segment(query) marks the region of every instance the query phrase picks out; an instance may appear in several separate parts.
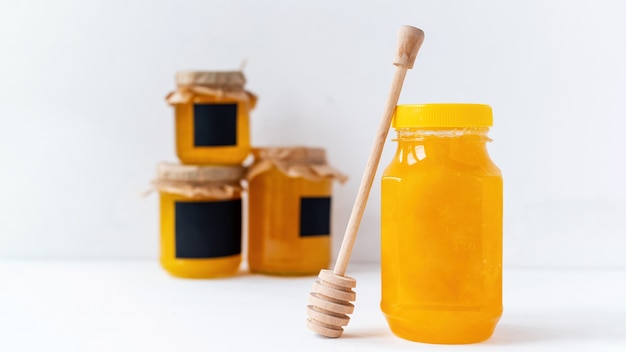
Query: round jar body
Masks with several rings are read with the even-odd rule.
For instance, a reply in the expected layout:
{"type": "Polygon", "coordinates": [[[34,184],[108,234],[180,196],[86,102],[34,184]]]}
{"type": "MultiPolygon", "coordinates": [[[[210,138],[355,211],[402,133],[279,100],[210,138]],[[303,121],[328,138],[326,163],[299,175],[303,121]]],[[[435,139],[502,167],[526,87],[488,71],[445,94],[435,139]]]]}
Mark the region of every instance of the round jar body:
{"type": "Polygon", "coordinates": [[[249,203],[248,219],[249,227],[248,263],[251,271],[261,273],[277,275],[302,275],[315,274],[329,265],[331,255],[330,224],[332,180],[326,179],[315,181],[300,177],[290,177],[273,166],[271,169],[250,180],[248,189],[249,203]]]}
{"type": "Polygon", "coordinates": [[[220,165],[240,165],[250,154],[249,118],[250,102],[227,96],[222,97],[207,95],[194,95],[190,102],[175,104],[175,112],[176,148],[177,156],[183,164],[206,165],[211,164],[220,165]]]}
{"type": "Polygon", "coordinates": [[[486,145],[488,128],[398,128],[398,149],[392,162],[385,170],[382,178],[381,261],[382,293],[381,308],[393,333],[400,337],[418,342],[453,344],[481,342],[491,336],[502,312],[502,181],[501,172],[488,155],[486,145]]]}
{"type": "Polygon", "coordinates": [[[188,278],[210,278],[234,275],[239,269],[241,261],[242,209],[240,192],[236,192],[229,199],[201,198],[190,198],[182,195],[165,192],[160,192],[161,240],[161,252],[160,261],[163,268],[174,276],[188,278]]]}

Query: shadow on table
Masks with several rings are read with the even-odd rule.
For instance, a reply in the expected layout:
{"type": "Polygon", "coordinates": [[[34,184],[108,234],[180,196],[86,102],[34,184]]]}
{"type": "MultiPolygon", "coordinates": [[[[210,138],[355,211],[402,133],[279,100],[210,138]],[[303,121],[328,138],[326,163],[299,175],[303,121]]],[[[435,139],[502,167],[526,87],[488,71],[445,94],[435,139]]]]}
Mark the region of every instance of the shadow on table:
{"type": "MultiPolygon", "coordinates": [[[[539,321],[536,326],[511,324],[499,324],[491,339],[475,345],[484,345],[503,346],[533,344],[539,344],[549,341],[564,340],[603,341],[626,341],[626,335],[622,329],[626,320],[623,316],[617,314],[613,317],[604,317],[593,319],[589,323],[585,319],[571,323],[555,322],[548,326],[542,325],[539,321]]],[[[372,327],[357,329],[350,329],[342,334],[342,339],[370,339],[374,337],[374,341],[382,342],[394,336],[386,326],[381,326],[376,328],[372,327]]],[[[396,338],[402,341],[408,341],[403,339],[396,338]]]]}
{"type": "Polygon", "coordinates": [[[545,321],[538,322],[536,326],[504,324],[499,325],[496,329],[494,335],[483,343],[494,345],[504,345],[523,344],[541,342],[549,340],[582,340],[611,341],[616,340],[626,342],[626,333],[624,333],[623,327],[626,323],[626,316],[617,312],[612,314],[596,315],[591,314],[576,316],[571,316],[567,321],[556,319],[547,326],[545,321]]]}
{"type": "MultiPolygon", "coordinates": [[[[542,329],[525,326],[509,325],[504,325],[498,326],[493,336],[488,340],[480,344],[497,345],[509,345],[533,343],[542,342],[548,340],[557,339],[561,337],[557,334],[553,334],[542,329]]],[[[382,327],[378,329],[373,328],[363,329],[354,329],[344,332],[341,339],[354,339],[369,338],[390,337],[394,336],[387,327],[382,327]]]]}
{"type": "Polygon", "coordinates": [[[491,338],[484,342],[484,344],[493,345],[507,345],[531,343],[543,342],[543,341],[555,339],[561,337],[559,335],[541,328],[507,324],[499,324],[491,338]]]}
{"type": "Polygon", "coordinates": [[[351,339],[372,338],[381,337],[392,336],[391,331],[390,333],[389,329],[385,326],[378,328],[356,329],[349,331],[344,332],[341,338],[351,339]]]}

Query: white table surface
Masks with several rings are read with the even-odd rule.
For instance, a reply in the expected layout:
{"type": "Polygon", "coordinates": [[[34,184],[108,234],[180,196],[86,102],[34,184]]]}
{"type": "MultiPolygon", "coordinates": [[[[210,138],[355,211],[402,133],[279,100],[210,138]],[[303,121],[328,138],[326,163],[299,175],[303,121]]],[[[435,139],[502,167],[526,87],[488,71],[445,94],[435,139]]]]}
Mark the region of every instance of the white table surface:
{"type": "Polygon", "coordinates": [[[480,344],[452,346],[415,343],[395,337],[389,330],[378,306],[380,297],[378,265],[373,264],[352,264],[348,274],[357,278],[357,296],[356,309],[342,339],[327,339],[315,335],[304,328],[307,295],[315,278],[279,278],[242,273],[234,278],[213,280],[188,280],[172,278],[153,261],[6,261],[0,261],[0,351],[185,351],[396,351],[626,351],[626,271],[585,271],[505,270],[505,312],[492,339],[480,344]]]}

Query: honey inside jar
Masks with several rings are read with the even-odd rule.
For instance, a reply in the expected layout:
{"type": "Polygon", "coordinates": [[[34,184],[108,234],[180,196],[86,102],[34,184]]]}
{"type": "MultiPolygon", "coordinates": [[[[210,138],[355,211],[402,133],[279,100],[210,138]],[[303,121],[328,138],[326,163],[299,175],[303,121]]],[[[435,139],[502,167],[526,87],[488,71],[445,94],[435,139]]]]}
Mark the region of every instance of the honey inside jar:
{"type": "Polygon", "coordinates": [[[181,71],[177,73],[176,80],[178,88],[166,98],[169,104],[173,105],[175,109],[176,152],[182,163],[197,165],[239,165],[250,155],[250,139],[249,112],[255,107],[257,97],[244,89],[245,78],[240,71],[226,72],[181,71]]]}
{"type": "Polygon", "coordinates": [[[304,275],[317,273],[321,269],[328,267],[331,254],[330,226],[332,185],[333,179],[345,180],[346,178],[327,164],[324,150],[317,148],[299,148],[261,148],[253,150],[255,161],[248,174],[249,216],[248,225],[248,264],[252,272],[277,275],[304,275]]]}
{"type": "Polygon", "coordinates": [[[382,175],[382,201],[381,238],[382,294],[381,307],[393,332],[400,337],[416,341],[432,343],[469,343],[482,341],[490,337],[502,313],[502,178],[500,170],[491,160],[486,149],[488,127],[491,123],[491,110],[489,106],[474,104],[430,104],[419,106],[398,106],[394,122],[398,135],[398,146],[394,159],[382,175]]]}
{"type": "Polygon", "coordinates": [[[201,167],[162,163],[158,167],[158,177],[155,184],[160,193],[160,224],[161,264],[164,269],[174,276],[188,278],[209,278],[234,275],[238,270],[241,262],[242,216],[241,188],[239,183],[243,174],[243,167],[227,167],[223,166],[201,167]]]}

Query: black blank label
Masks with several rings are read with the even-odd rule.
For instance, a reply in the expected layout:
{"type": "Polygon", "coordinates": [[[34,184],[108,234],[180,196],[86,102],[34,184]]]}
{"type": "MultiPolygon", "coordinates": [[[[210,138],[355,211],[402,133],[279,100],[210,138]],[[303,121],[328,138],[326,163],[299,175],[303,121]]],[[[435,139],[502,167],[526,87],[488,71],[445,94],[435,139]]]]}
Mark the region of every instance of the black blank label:
{"type": "Polygon", "coordinates": [[[237,200],[202,202],[175,202],[175,246],[177,258],[213,258],[233,255],[241,253],[241,227],[242,218],[241,199],[237,200]]]}
{"type": "Polygon", "coordinates": [[[331,197],[301,197],[300,218],[300,236],[313,236],[330,235],[330,223],[331,201],[331,197]]]}
{"type": "Polygon", "coordinates": [[[217,146],[232,146],[237,144],[237,104],[194,104],[194,146],[198,147],[217,146]]]}

